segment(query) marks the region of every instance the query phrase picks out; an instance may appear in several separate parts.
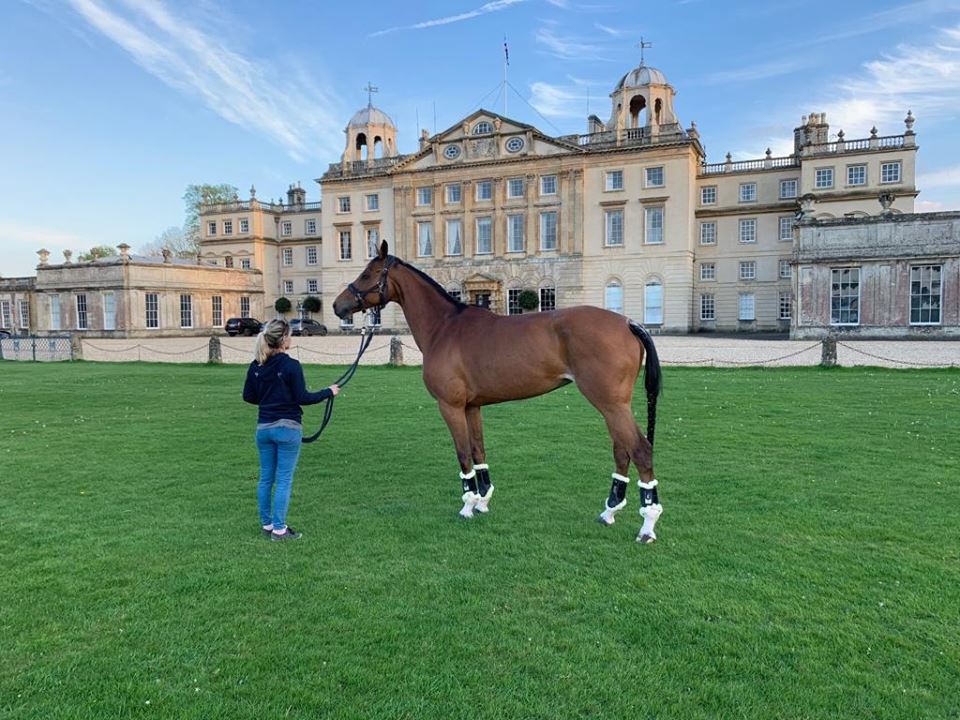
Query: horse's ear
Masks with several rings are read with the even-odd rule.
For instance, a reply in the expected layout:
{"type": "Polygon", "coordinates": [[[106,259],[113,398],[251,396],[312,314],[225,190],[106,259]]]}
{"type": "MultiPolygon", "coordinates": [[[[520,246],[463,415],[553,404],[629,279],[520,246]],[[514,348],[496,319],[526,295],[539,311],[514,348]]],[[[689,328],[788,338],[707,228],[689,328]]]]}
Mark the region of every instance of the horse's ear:
{"type": "Polygon", "coordinates": [[[379,251],[379,260],[385,260],[388,254],[388,245],[386,240],[383,240],[380,246],[379,251]]]}

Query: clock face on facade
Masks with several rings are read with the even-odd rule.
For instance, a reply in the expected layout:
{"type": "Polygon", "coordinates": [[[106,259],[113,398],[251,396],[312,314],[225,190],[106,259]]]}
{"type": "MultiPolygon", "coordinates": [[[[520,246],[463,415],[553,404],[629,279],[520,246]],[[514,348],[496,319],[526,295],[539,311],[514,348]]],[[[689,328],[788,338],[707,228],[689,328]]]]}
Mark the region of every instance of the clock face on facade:
{"type": "Polygon", "coordinates": [[[505,144],[505,147],[508,152],[514,153],[518,152],[524,148],[524,142],[523,138],[514,136],[508,139],[505,144]]]}
{"type": "Polygon", "coordinates": [[[449,160],[453,160],[459,157],[461,151],[458,145],[449,145],[445,148],[443,153],[445,158],[449,160]]]}

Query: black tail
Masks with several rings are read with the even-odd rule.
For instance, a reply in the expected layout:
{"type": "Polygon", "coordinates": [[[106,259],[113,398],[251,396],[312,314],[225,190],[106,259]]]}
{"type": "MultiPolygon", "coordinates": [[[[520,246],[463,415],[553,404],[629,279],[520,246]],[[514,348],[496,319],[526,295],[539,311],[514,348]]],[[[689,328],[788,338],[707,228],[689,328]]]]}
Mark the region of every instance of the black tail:
{"type": "Polygon", "coordinates": [[[647,395],[648,422],[647,427],[647,440],[653,445],[655,432],[657,399],[662,389],[662,381],[661,368],[657,351],[652,337],[644,327],[631,320],[629,324],[630,330],[638,339],[643,346],[646,354],[644,376],[644,383],[647,395]]]}

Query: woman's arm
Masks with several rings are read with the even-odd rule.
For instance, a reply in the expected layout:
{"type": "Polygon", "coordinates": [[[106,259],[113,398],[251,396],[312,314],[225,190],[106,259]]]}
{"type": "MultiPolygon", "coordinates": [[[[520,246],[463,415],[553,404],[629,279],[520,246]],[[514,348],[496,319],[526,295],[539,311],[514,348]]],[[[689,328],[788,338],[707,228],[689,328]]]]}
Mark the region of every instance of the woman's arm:
{"type": "Polygon", "coordinates": [[[311,392],[307,390],[302,369],[298,362],[296,372],[290,373],[291,381],[290,389],[293,395],[293,401],[300,405],[310,405],[319,403],[337,394],[331,389],[336,386],[329,387],[317,392],[311,392]]]}
{"type": "Polygon", "coordinates": [[[259,404],[259,398],[257,384],[253,369],[252,363],[248,368],[247,374],[243,391],[243,400],[249,403],[257,405],[259,404]]]}

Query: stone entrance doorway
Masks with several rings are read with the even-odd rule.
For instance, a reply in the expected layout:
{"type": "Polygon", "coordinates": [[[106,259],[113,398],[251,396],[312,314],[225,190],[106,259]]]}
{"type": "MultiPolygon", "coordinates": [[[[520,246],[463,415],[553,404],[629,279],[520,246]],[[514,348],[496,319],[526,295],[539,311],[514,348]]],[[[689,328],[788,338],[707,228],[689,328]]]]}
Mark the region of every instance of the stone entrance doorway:
{"type": "Polygon", "coordinates": [[[501,282],[491,277],[480,274],[475,274],[464,280],[463,287],[467,304],[485,307],[496,313],[502,312],[503,305],[502,298],[501,282]]]}

